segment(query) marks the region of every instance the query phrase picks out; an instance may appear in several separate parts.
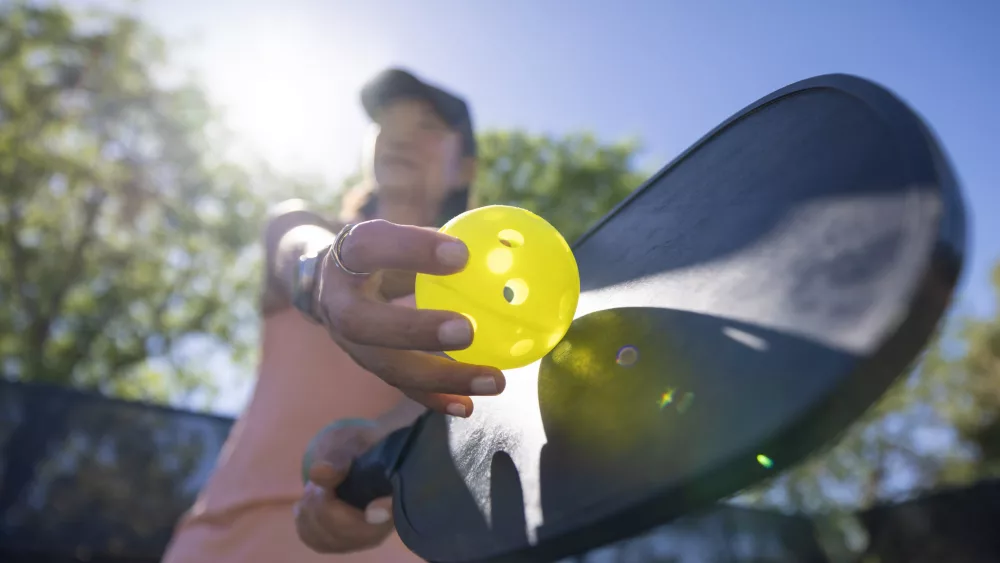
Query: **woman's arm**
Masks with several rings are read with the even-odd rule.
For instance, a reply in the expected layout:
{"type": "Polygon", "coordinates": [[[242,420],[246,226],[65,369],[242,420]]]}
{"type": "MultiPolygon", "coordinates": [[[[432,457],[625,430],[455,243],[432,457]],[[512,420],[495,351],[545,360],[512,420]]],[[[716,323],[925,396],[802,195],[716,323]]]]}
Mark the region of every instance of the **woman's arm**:
{"type": "Polygon", "coordinates": [[[310,210],[303,200],[288,200],[277,205],[270,211],[265,228],[264,239],[266,272],[264,294],[264,313],[267,314],[291,306],[291,286],[295,270],[300,256],[321,250],[334,242],[337,226],[327,221],[320,215],[310,210]]]}
{"type": "MultiPolygon", "coordinates": [[[[264,235],[267,267],[267,286],[265,290],[265,308],[267,312],[290,306],[291,282],[300,256],[320,250],[333,243],[338,226],[326,221],[318,214],[308,209],[307,204],[301,200],[288,200],[274,207],[269,215],[264,235]]],[[[379,417],[376,421],[385,434],[411,424],[426,411],[426,407],[404,396],[394,408],[379,417]]]]}
{"type": "MultiPolygon", "coordinates": [[[[419,310],[391,301],[412,293],[415,272],[433,275],[450,275],[462,270],[468,259],[468,249],[460,240],[432,229],[380,221],[365,221],[358,224],[341,250],[339,260],[322,260],[317,266],[316,279],[322,289],[312,304],[333,342],[348,354],[358,366],[372,373],[413,400],[431,409],[456,416],[467,417],[474,410],[470,395],[496,395],[503,391],[505,380],[502,372],[494,367],[452,361],[433,353],[466,348],[471,343],[473,331],[468,319],[459,313],[442,310],[419,310]],[[360,272],[372,272],[380,275],[353,277],[347,268],[360,272]]],[[[286,202],[268,224],[266,239],[268,259],[268,292],[272,307],[290,305],[300,256],[304,253],[322,249],[336,240],[335,227],[316,214],[305,210],[302,202],[286,202]]]]}

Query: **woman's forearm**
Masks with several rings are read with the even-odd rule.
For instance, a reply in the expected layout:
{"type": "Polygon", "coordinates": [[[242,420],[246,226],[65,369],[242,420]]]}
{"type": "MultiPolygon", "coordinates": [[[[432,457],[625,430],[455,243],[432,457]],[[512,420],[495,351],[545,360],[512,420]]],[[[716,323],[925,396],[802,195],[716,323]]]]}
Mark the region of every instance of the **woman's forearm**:
{"type": "MultiPolygon", "coordinates": [[[[332,244],[336,240],[335,226],[326,222],[318,215],[309,211],[302,200],[290,200],[280,204],[272,211],[265,235],[270,290],[274,290],[278,299],[286,302],[291,296],[299,258],[304,255],[320,251],[332,244]]],[[[426,407],[404,396],[393,408],[375,420],[384,435],[411,424],[426,411],[426,407]]]]}
{"type": "Polygon", "coordinates": [[[272,264],[273,271],[272,273],[280,291],[287,299],[291,294],[295,270],[298,266],[299,258],[303,255],[319,251],[333,243],[336,235],[332,232],[322,227],[314,225],[301,225],[288,230],[278,241],[272,264]]]}

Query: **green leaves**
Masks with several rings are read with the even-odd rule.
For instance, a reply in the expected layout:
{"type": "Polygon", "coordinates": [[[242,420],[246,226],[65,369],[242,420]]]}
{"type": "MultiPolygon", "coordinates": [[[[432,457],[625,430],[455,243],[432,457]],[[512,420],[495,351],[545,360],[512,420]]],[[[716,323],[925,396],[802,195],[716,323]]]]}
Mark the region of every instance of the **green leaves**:
{"type": "Polygon", "coordinates": [[[192,378],[190,366],[172,365],[178,341],[195,338],[233,348],[239,354],[254,347],[252,331],[233,330],[238,325],[256,323],[254,303],[261,275],[254,256],[264,205],[244,169],[223,163],[218,156],[225,147],[210,145],[206,131],[212,123],[212,109],[200,90],[188,84],[166,87],[155,79],[165,60],[162,42],[131,17],[100,14],[85,22],[57,7],[11,6],[0,9],[0,210],[0,362],[5,377],[95,387],[127,396],[164,400],[206,384],[206,372],[192,378]]]}
{"type": "Polygon", "coordinates": [[[635,142],[601,144],[591,135],[583,133],[569,135],[563,138],[534,136],[518,131],[496,131],[482,134],[478,138],[480,150],[479,173],[475,187],[475,197],[478,204],[506,204],[519,206],[535,212],[553,224],[571,243],[642,183],[646,176],[635,170],[633,159],[639,147],[635,142]]]}

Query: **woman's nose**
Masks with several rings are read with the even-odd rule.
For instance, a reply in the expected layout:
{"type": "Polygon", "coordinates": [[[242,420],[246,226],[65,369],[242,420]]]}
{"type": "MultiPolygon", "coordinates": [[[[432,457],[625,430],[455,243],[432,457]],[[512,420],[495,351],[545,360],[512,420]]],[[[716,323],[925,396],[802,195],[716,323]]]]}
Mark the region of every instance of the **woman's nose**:
{"type": "Polygon", "coordinates": [[[407,136],[399,135],[389,139],[389,147],[391,150],[401,152],[410,150],[413,146],[412,139],[407,136]]]}
{"type": "Polygon", "coordinates": [[[407,128],[400,127],[389,130],[383,129],[382,133],[384,138],[387,142],[389,148],[397,151],[408,150],[414,145],[414,135],[412,131],[407,128]]]}

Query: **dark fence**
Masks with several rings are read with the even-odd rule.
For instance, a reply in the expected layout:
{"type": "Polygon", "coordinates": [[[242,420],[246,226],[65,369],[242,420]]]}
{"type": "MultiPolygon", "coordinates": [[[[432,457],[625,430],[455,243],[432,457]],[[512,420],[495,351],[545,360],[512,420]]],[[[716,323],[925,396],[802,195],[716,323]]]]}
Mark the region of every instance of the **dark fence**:
{"type": "Polygon", "coordinates": [[[115,400],[56,387],[1,383],[0,390],[0,546],[6,561],[99,561],[158,561],[178,517],[191,505],[198,490],[211,471],[233,421],[228,419],[115,400]]]}
{"type": "MultiPolygon", "coordinates": [[[[0,382],[0,561],[44,563],[150,563],[158,561],[172,533],[176,520],[193,502],[198,489],[208,477],[231,426],[231,419],[111,399],[57,387],[0,382]]],[[[571,560],[582,562],[823,562],[827,560],[818,544],[812,519],[732,506],[721,505],[703,514],[689,516],[649,533],[571,560]]],[[[1000,561],[1000,482],[984,482],[969,488],[936,494],[911,502],[874,509],[859,515],[870,537],[869,555],[881,563],[923,561],[939,563],[1000,561]]]]}
{"type": "Polygon", "coordinates": [[[719,505],[703,513],[685,517],[634,538],[598,549],[585,555],[564,560],[558,563],[801,563],[827,563],[827,559],[817,540],[811,519],[760,510],[724,505],[719,505]]]}
{"type": "Polygon", "coordinates": [[[871,509],[860,515],[870,539],[868,551],[874,563],[910,562],[915,563],[975,563],[1000,562],[1000,479],[980,482],[968,487],[932,494],[908,502],[871,509]]]}

